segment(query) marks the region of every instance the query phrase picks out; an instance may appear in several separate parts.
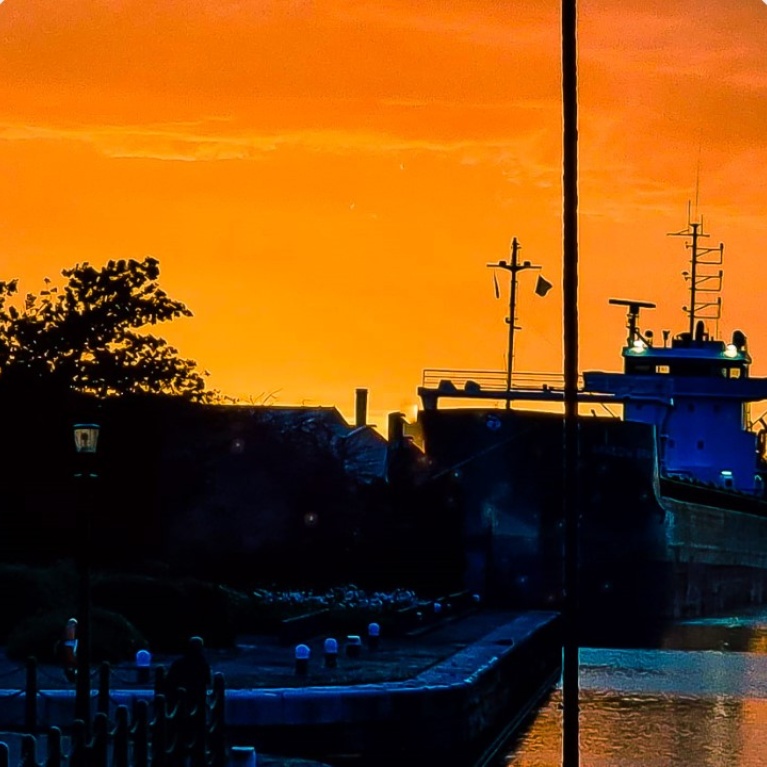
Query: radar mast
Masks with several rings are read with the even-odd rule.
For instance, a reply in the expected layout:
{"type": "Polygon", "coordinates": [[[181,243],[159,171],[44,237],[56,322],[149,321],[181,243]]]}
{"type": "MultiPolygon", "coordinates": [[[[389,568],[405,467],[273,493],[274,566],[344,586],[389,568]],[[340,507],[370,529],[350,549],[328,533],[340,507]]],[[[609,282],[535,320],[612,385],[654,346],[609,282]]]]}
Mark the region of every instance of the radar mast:
{"type": "Polygon", "coordinates": [[[684,271],[683,275],[689,284],[690,297],[689,305],[682,308],[689,317],[689,329],[690,339],[695,338],[696,323],[708,320],[718,321],[721,316],[721,297],[723,270],[713,268],[722,265],[724,244],[720,243],[717,247],[701,247],[698,239],[710,237],[704,232],[702,216],[698,222],[691,222],[688,208],[688,223],[685,229],[668,235],[691,238],[686,247],[691,251],[690,264],[690,271],[684,271]]]}

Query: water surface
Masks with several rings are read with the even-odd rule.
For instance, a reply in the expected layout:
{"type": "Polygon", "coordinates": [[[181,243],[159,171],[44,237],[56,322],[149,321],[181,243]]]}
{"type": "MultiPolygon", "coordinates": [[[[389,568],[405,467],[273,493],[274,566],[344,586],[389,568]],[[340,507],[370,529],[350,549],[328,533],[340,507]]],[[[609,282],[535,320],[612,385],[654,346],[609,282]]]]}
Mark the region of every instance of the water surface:
{"type": "MultiPolygon", "coordinates": [[[[582,649],[580,653],[580,750],[582,767],[760,767],[767,763],[767,611],[681,624],[668,633],[659,649],[582,649]]],[[[511,746],[512,751],[504,760],[506,767],[559,767],[561,763],[561,690],[557,689],[529,726],[511,746]]]]}

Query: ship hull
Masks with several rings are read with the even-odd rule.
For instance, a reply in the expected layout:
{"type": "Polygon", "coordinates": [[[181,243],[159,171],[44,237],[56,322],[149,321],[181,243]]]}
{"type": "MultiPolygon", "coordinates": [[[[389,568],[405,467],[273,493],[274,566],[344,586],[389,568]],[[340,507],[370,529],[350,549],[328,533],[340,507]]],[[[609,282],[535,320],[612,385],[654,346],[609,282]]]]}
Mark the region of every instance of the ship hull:
{"type": "MultiPolygon", "coordinates": [[[[656,641],[670,621],[762,602],[767,594],[767,504],[736,497],[730,505],[725,493],[700,493],[692,500],[661,494],[653,426],[591,417],[579,421],[578,509],[579,611],[582,643],[594,644],[647,644],[656,641]]],[[[465,546],[464,584],[491,602],[523,607],[560,608],[563,595],[563,432],[561,416],[544,412],[468,409],[423,410],[418,417],[433,472],[451,472],[453,501],[461,505],[465,546]]]]}

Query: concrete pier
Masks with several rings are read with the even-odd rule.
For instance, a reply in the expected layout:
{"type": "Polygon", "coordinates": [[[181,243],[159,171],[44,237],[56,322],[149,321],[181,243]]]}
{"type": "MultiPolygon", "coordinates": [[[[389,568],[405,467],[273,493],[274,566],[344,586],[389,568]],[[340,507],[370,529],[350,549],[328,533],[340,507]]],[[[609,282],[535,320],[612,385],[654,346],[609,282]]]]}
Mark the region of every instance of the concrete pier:
{"type": "MultiPolygon", "coordinates": [[[[245,686],[246,680],[258,681],[260,668],[247,656],[236,657],[223,672],[227,681],[225,713],[229,745],[254,745],[257,751],[332,761],[334,756],[354,754],[363,765],[386,760],[401,765],[428,757],[430,763],[465,764],[469,754],[481,748],[499,729],[531,708],[558,681],[561,668],[561,621],[557,613],[535,611],[518,613],[482,611],[446,623],[393,649],[372,653],[358,661],[360,683],[315,684],[310,673],[304,683],[287,686],[245,686]],[[365,683],[365,661],[385,667],[407,660],[403,654],[417,655],[423,652],[421,667],[409,678],[365,683]],[[452,650],[435,664],[427,650],[438,648],[441,643],[452,650]]],[[[41,731],[52,725],[65,726],[73,719],[74,689],[42,689],[38,694],[38,726],[41,731]]],[[[17,689],[0,690],[0,727],[15,730],[24,719],[25,695],[17,689]]],[[[110,691],[110,706],[127,705],[130,711],[136,699],[153,699],[153,690],[126,685],[110,691]]],[[[270,653],[282,653],[288,665],[286,648],[264,647],[257,656],[267,665],[270,653]]],[[[261,675],[265,684],[279,677],[265,665],[261,675]]],[[[332,671],[323,670],[320,654],[316,658],[317,677],[332,671]]],[[[218,671],[215,656],[210,658],[213,671],[218,671]]]]}

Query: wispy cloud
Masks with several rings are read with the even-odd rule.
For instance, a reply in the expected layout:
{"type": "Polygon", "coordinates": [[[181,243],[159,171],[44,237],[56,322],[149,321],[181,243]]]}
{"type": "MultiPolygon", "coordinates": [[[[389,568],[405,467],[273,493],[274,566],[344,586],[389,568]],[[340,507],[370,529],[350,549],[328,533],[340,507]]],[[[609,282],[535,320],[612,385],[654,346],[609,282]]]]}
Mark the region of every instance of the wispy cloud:
{"type": "Polygon", "coordinates": [[[284,148],[300,149],[311,152],[338,154],[396,154],[415,152],[449,155],[466,164],[485,162],[507,163],[514,157],[526,158],[530,164],[539,163],[544,153],[541,133],[520,134],[508,139],[494,139],[445,141],[423,138],[408,138],[379,132],[327,130],[286,131],[277,133],[229,133],[213,130],[216,126],[189,123],[148,126],[37,126],[0,124],[0,141],[42,141],[75,142],[89,146],[106,157],[208,162],[232,160],[255,160],[284,148]]]}

